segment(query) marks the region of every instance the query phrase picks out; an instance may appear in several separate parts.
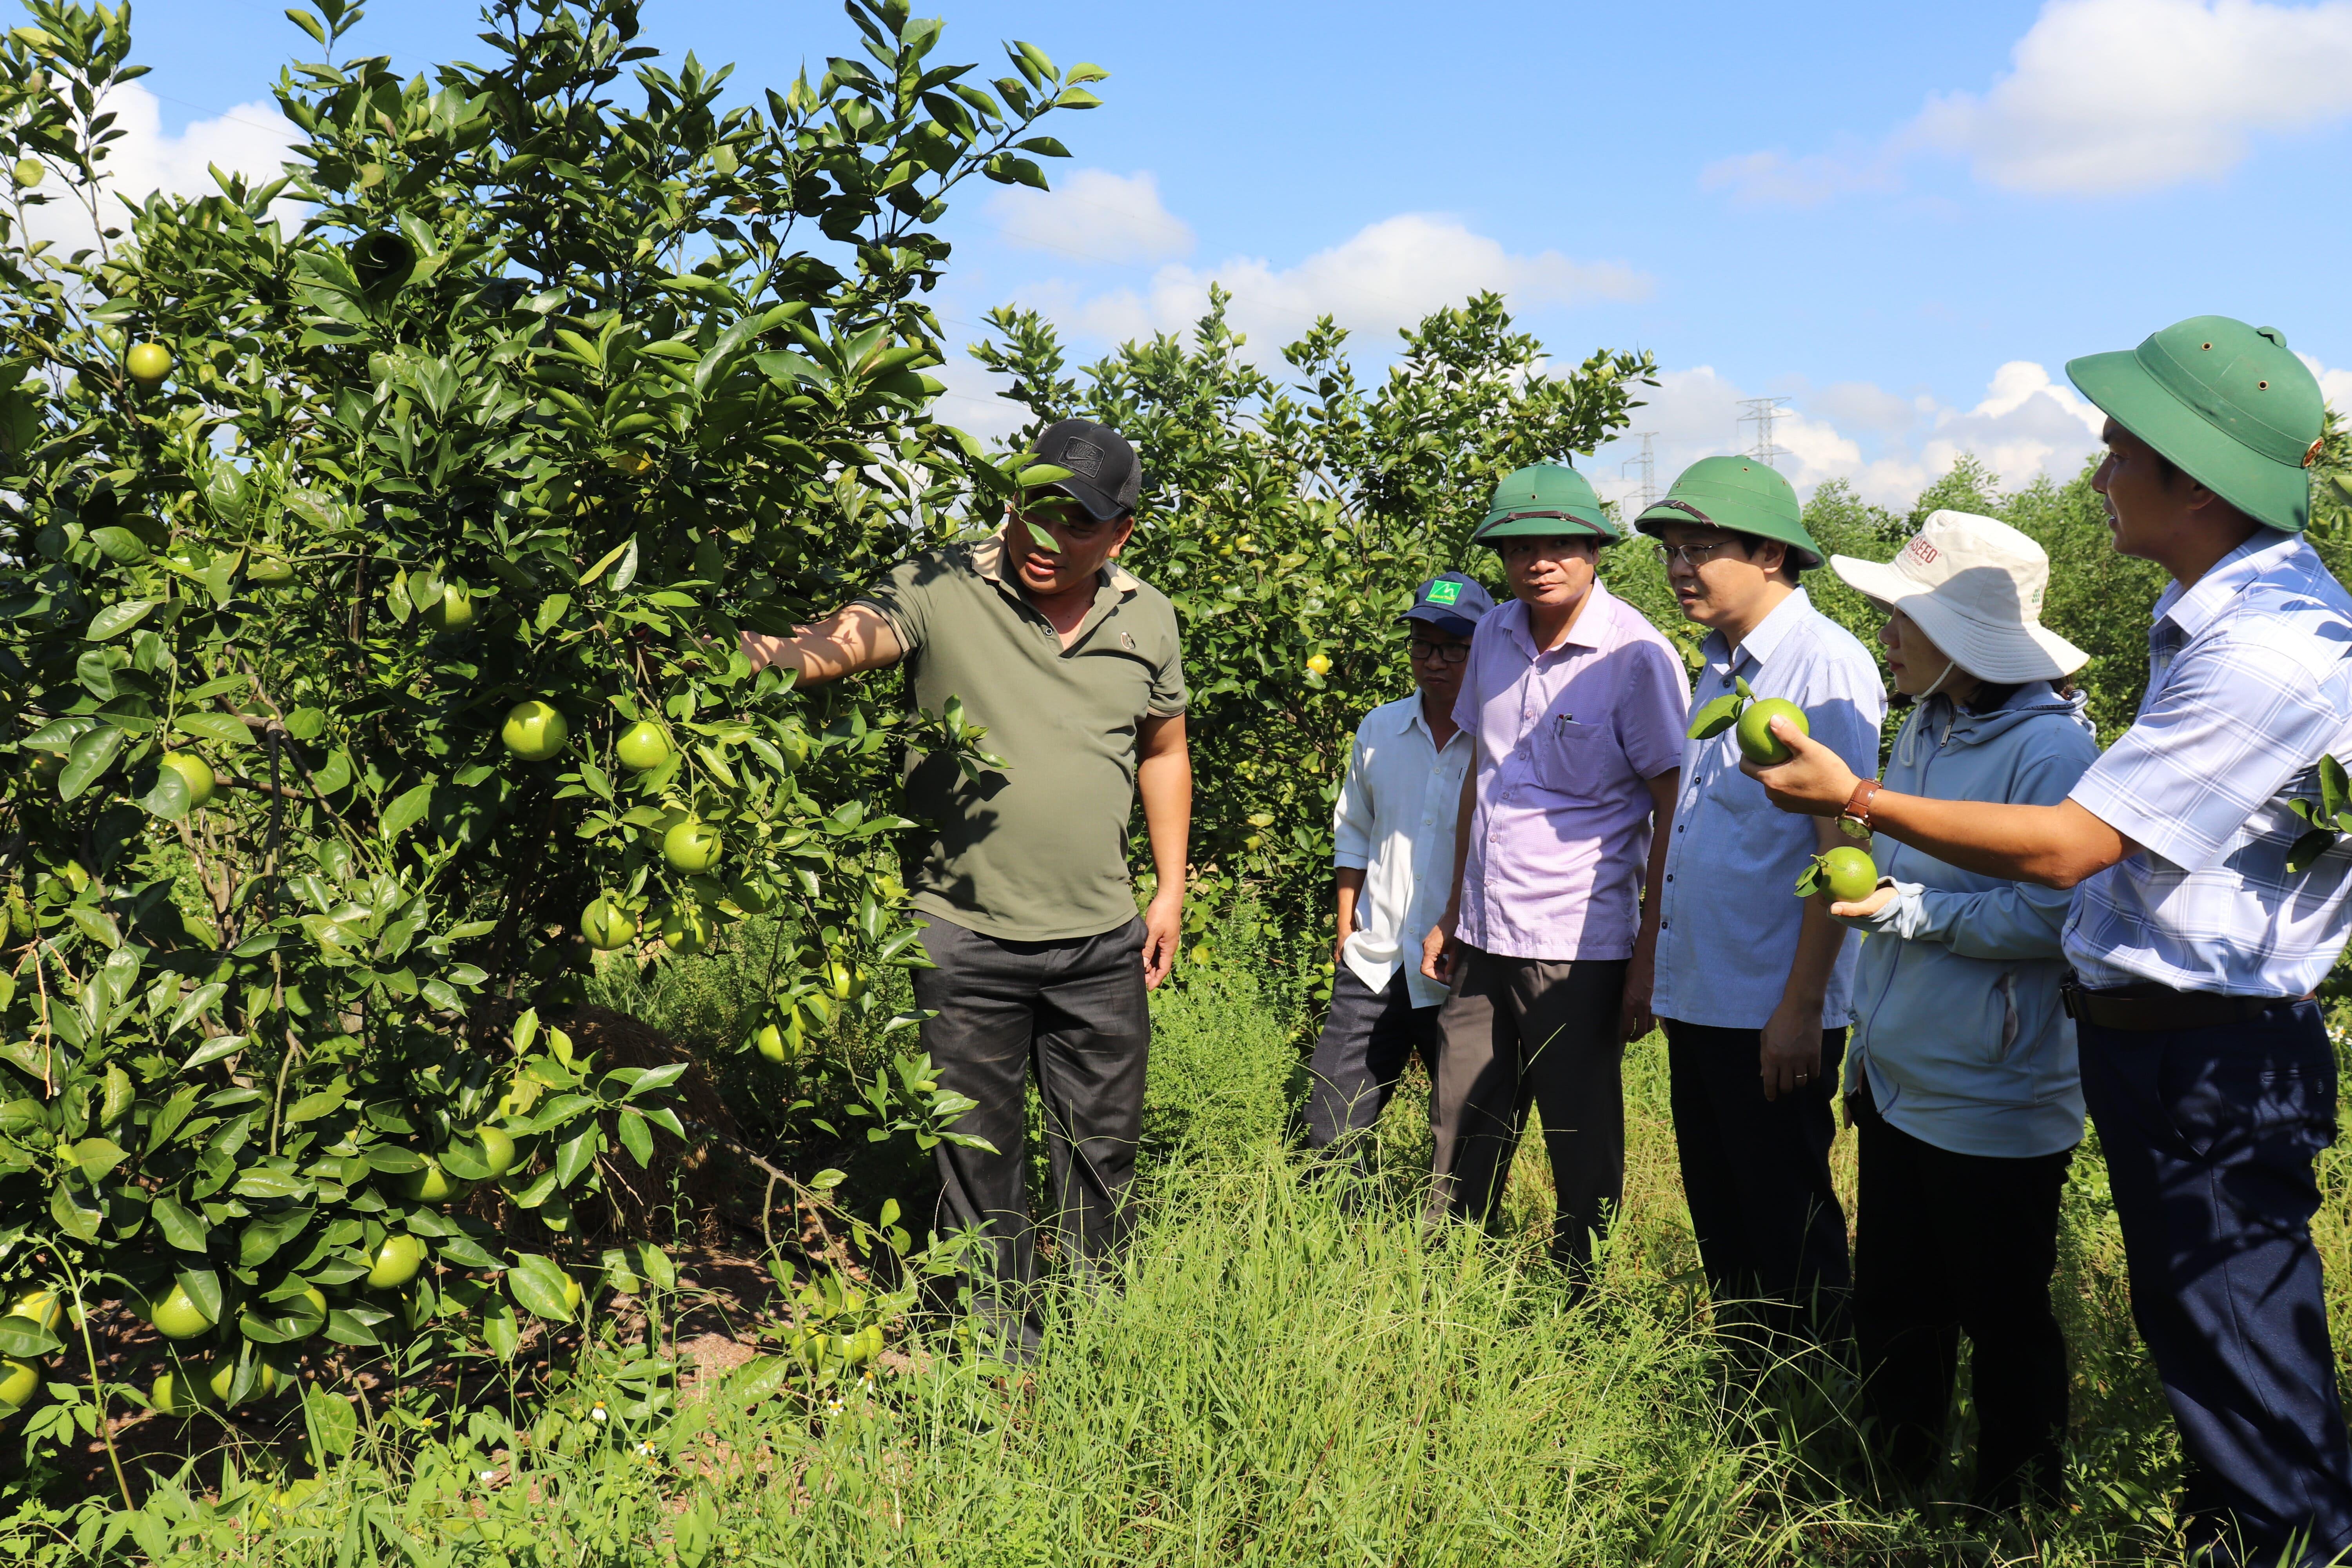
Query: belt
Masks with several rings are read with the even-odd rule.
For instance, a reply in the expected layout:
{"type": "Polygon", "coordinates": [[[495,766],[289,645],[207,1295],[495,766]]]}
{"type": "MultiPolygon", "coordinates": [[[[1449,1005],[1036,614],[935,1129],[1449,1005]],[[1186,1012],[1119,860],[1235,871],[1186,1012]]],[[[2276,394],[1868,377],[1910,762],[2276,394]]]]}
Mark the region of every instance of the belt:
{"type": "Polygon", "coordinates": [[[2066,1016],[2108,1029],[2140,1032],[2184,1030],[2256,1020],[2273,1007],[2292,1006],[2313,998],[2263,998],[2177,990],[2149,984],[2110,989],[2087,989],[2070,975],[2061,984],[2061,999],[2066,1016]]]}

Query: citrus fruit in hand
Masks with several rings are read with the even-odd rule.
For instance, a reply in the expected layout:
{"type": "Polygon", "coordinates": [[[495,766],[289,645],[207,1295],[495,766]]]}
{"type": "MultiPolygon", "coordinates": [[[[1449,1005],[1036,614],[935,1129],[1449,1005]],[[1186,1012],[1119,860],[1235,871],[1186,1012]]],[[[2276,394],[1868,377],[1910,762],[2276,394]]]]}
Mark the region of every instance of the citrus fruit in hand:
{"type": "Polygon", "coordinates": [[[506,717],[501,731],[502,742],[512,753],[526,762],[546,761],[562,750],[568,740],[568,724],[562,713],[542,700],[530,700],[515,705],[506,717]]]}
{"type": "Polygon", "coordinates": [[[209,763],[193,752],[166,752],[160,760],[160,764],[177,773],[185,783],[190,810],[199,808],[209,803],[215,786],[215,773],[209,763]]]}
{"type": "Polygon", "coordinates": [[[1804,711],[1788,700],[1773,698],[1751,702],[1743,709],[1737,722],[1738,742],[1742,753],[1749,762],[1761,765],[1770,765],[1790,761],[1794,752],[1772,734],[1769,725],[1774,717],[1787,718],[1801,734],[1810,735],[1809,724],[1804,711]]]}
{"type": "Polygon", "coordinates": [[[146,342],[131,347],[125,358],[126,368],[132,378],[143,385],[152,386],[159,383],[169,374],[173,362],[171,353],[160,343],[146,342]]]}
{"type": "Polygon", "coordinates": [[[696,904],[673,900],[665,907],[659,927],[662,942],[675,952],[690,955],[702,950],[710,937],[710,925],[705,912],[696,904]]]}
{"type": "Polygon", "coordinates": [[[689,817],[668,829],[662,841],[665,863],[673,870],[684,875],[696,875],[708,871],[719,857],[721,847],[720,837],[717,829],[696,817],[689,817]]]}
{"type": "Polygon", "coordinates": [[[1837,902],[1858,902],[1867,899],[1877,887],[1879,875],[1873,856],[1859,847],[1839,846],[1820,857],[1821,884],[1837,902]]]}
{"type": "Polygon", "coordinates": [[[619,759],[626,767],[641,772],[656,766],[667,760],[671,753],[669,742],[660,728],[648,721],[638,721],[624,731],[617,741],[616,751],[619,759]]]}
{"type": "Polygon", "coordinates": [[[463,584],[453,584],[445,586],[440,596],[424,611],[422,618],[432,629],[446,632],[459,630],[472,623],[475,615],[470,592],[463,584]]]}
{"type": "Polygon", "coordinates": [[[581,932],[592,947],[599,951],[612,951],[626,945],[636,934],[635,923],[625,908],[602,896],[585,908],[581,920],[581,932]]]}
{"type": "Polygon", "coordinates": [[[160,1334],[173,1340],[192,1339],[209,1331],[214,1326],[214,1321],[205,1315],[183,1286],[175,1282],[165,1297],[152,1306],[150,1321],[160,1334]]]}
{"type": "Polygon", "coordinates": [[[423,1261],[423,1246],[413,1235],[394,1234],[387,1237],[378,1250],[366,1277],[368,1285],[377,1288],[396,1288],[406,1284],[415,1277],[423,1261]]]}

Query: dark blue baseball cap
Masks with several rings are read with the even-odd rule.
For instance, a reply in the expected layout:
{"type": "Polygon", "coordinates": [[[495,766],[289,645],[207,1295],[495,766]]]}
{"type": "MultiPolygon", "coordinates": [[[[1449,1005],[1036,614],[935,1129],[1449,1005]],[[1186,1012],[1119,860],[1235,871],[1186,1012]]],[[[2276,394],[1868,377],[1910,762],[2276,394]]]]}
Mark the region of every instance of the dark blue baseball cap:
{"type": "Polygon", "coordinates": [[[1474,633],[1476,621],[1494,607],[1494,601],[1486,589],[1469,576],[1457,573],[1445,573],[1421,584],[1413,605],[1398,619],[1423,621],[1456,635],[1469,637],[1474,633]]]}

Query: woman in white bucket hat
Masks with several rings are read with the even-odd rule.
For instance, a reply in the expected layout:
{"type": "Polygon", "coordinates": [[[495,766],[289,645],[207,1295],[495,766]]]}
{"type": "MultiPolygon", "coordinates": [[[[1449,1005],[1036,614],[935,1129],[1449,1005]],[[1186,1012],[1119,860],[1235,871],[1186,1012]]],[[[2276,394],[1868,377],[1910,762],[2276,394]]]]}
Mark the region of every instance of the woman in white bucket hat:
{"type": "MultiPolygon", "coordinates": [[[[2054,1496],[2062,1477],[2067,1397],[2065,1347],[2050,1303],[2060,1192],[2084,1121],[2073,1026],[2062,1010],[2060,941],[2069,894],[1960,870],[1906,846],[1882,839],[1873,848],[1882,881],[1869,900],[1833,904],[1832,914],[1866,931],[1855,989],[1857,1017],[1844,1091],[1861,1148],[1853,1308],[1866,1412],[1875,1419],[1888,1479],[1904,1490],[1930,1485],[1946,1449],[1959,1334],[1969,1336],[1979,1437],[1972,1501],[2000,1510],[2054,1496]]],[[[1948,799],[2050,805],[2062,801],[2098,752],[2068,679],[2088,657],[2038,623],[2049,571],[2046,554],[2024,533],[1990,518],[1938,510],[1887,564],[1834,555],[1832,570],[1889,614],[1882,636],[1898,696],[1913,700],[1885,776],[1885,788],[1948,799]]]]}

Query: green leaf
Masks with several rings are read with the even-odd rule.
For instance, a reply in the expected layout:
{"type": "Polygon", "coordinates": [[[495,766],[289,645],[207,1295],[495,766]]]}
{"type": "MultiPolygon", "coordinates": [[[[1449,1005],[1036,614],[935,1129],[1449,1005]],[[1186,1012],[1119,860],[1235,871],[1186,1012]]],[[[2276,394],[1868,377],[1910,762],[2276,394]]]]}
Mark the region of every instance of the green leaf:
{"type": "Polygon", "coordinates": [[[61,1340],[30,1318],[10,1315],[0,1318],[0,1354],[22,1360],[32,1360],[60,1352],[64,1348],[61,1340]]]}
{"type": "Polygon", "coordinates": [[[2319,828],[2300,835],[2289,847],[2285,860],[2285,868],[2291,873],[2301,874],[2337,845],[2339,835],[2332,829],[2319,828]]]}
{"type": "Polygon", "coordinates": [[[570,1322],[574,1314],[567,1295],[568,1275],[552,1260],[538,1253],[520,1255],[506,1275],[507,1287],[516,1304],[546,1321],[570,1322]]]}
{"type": "Polygon", "coordinates": [[[240,718],[229,714],[207,711],[182,712],[174,721],[175,726],[184,732],[228,745],[246,746],[257,743],[252,729],[240,718]]]}
{"type": "Polygon", "coordinates": [[[1750,700],[1756,698],[1752,689],[1743,678],[1735,677],[1734,684],[1736,692],[1738,697],[1750,700]]]}
{"type": "Polygon", "coordinates": [[[1745,701],[1738,694],[1726,694],[1705,704],[1693,714],[1686,734],[1688,739],[1702,740],[1710,738],[1735,724],[1745,701]]]}
{"type": "Polygon", "coordinates": [[[135,626],[152,611],[160,601],[135,599],[120,601],[109,605],[93,617],[84,634],[85,640],[92,642],[107,641],[135,626]]]}
{"type": "Polygon", "coordinates": [[[327,1468],[329,1460],[348,1454],[355,1444],[359,1428],[358,1416],[351,1400],[313,1384],[304,1391],[303,1403],[304,1422],[312,1446],[314,1465],[321,1470],[327,1468]]]}
{"type": "Polygon", "coordinates": [[[179,1250],[202,1254],[207,1250],[210,1226],[200,1215],[187,1209],[169,1194],[156,1196],[151,1207],[151,1212],[165,1242],[179,1250]]]}
{"type": "Polygon", "coordinates": [[[79,796],[111,767],[124,747],[126,732],[110,725],[101,725],[77,737],[58,778],[58,794],[68,802],[79,796]]]}
{"type": "Polygon", "coordinates": [[[385,811],[380,829],[383,837],[388,841],[396,838],[425,816],[430,808],[436,782],[428,780],[400,795],[385,811]]]}
{"type": "Polygon", "coordinates": [[[579,581],[579,585],[583,588],[591,584],[609,567],[624,554],[634,548],[635,542],[634,537],[609,552],[583,573],[579,581]]]}
{"type": "Polygon", "coordinates": [[[2336,824],[2348,801],[2352,803],[2352,779],[2348,779],[2345,766],[2332,754],[2324,753],[2318,766],[2325,820],[2331,825],[2336,824]]]}
{"type": "Polygon", "coordinates": [[[642,1169],[650,1165],[653,1151],[653,1141],[651,1131],[642,1115],[630,1109],[625,1109],[616,1119],[616,1131],[622,1143],[629,1150],[642,1169]]]}
{"type": "Polygon", "coordinates": [[[127,1152],[110,1140],[100,1136],[81,1139],[72,1147],[71,1157],[86,1177],[94,1184],[101,1181],[127,1158],[127,1152]]]}

